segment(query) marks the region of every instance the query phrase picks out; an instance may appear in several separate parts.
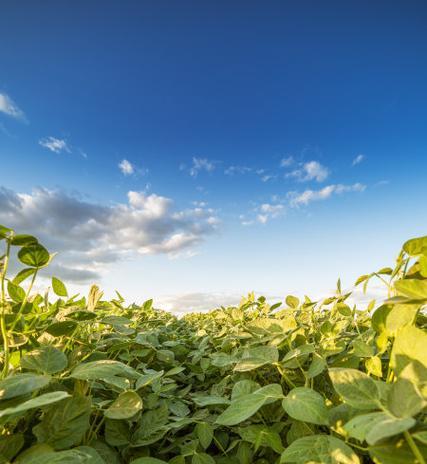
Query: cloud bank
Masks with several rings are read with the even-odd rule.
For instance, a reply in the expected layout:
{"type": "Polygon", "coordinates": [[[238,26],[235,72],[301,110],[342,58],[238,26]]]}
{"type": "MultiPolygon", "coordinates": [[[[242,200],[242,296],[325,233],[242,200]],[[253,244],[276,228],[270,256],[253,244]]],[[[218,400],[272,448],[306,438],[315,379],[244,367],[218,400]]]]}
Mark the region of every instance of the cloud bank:
{"type": "Polygon", "coordinates": [[[211,208],[198,206],[182,210],[176,210],[171,199],[154,194],[131,191],[127,193],[127,202],[108,206],[91,203],[80,197],[71,195],[59,190],[36,189],[29,193],[18,193],[0,186],[0,223],[14,228],[19,231],[36,235],[50,250],[60,252],[54,263],[59,276],[75,282],[84,282],[98,278],[107,264],[137,255],[160,254],[176,256],[197,246],[218,229],[219,219],[211,208]]]}

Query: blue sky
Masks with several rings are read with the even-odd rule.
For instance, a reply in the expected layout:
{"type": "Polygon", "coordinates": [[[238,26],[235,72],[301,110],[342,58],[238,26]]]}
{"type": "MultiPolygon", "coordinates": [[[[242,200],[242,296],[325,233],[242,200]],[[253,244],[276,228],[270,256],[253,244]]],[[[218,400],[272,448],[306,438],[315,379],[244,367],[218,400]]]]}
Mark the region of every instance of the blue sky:
{"type": "Polygon", "coordinates": [[[358,275],[391,263],[404,239],[426,233],[427,109],[427,7],[425,2],[321,2],[174,2],[152,1],[90,2],[46,1],[42,3],[4,1],[0,34],[0,222],[40,235],[58,256],[52,270],[80,291],[93,281],[99,282],[110,295],[116,287],[129,299],[141,300],[153,296],[174,309],[218,303],[252,290],[279,297],[288,293],[322,295],[333,288],[338,275],[349,288],[358,275]]]}

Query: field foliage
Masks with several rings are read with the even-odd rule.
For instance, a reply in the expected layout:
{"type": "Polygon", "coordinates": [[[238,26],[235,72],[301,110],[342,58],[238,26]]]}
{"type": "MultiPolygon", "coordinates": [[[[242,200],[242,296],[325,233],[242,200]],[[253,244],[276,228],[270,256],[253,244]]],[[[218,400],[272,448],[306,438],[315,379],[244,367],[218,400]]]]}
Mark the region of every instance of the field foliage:
{"type": "Polygon", "coordinates": [[[350,293],[343,292],[338,281],[336,293],[322,302],[288,296],[282,304],[269,305],[265,299],[251,294],[237,307],[223,307],[203,314],[193,313],[178,319],[170,313],[155,309],[150,299],[140,306],[126,304],[121,296],[105,302],[99,289],[93,285],[87,298],[68,295],[65,284],[53,277],[51,287],[58,299],[32,292],[39,270],[48,266],[53,256],[34,238],[0,226],[1,327],[0,434],[0,463],[39,464],[85,463],[90,464],[265,464],[288,463],[354,464],[365,463],[398,464],[427,464],[427,320],[424,311],[427,301],[427,236],[407,241],[393,266],[359,278],[356,284],[366,288],[372,279],[379,279],[386,287],[389,298],[377,306],[374,301],[361,309],[349,304],[350,293]],[[17,259],[23,268],[11,276],[10,259],[17,259]]]}

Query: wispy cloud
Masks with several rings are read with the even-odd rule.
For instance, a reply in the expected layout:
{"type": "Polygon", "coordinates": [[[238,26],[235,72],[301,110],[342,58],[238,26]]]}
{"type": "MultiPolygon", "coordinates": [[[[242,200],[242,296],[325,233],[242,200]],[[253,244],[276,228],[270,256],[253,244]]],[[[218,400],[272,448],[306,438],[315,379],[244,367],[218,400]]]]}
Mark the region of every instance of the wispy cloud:
{"type": "Polygon", "coordinates": [[[353,166],[360,164],[363,161],[365,160],[365,155],[361,154],[359,154],[353,159],[352,163],[352,167],[353,166]]]}
{"type": "Polygon", "coordinates": [[[293,157],[292,156],[289,156],[282,158],[280,162],[280,167],[285,168],[290,166],[294,164],[295,161],[293,157]]]}
{"type": "Polygon", "coordinates": [[[224,170],[224,174],[229,176],[233,176],[239,174],[244,174],[252,172],[253,170],[251,167],[238,165],[232,165],[230,166],[224,170]]]}
{"type": "Polygon", "coordinates": [[[212,172],[215,168],[215,162],[207,159],[208,158],[203,158],[193,157],[192,160],[192,165],[189,170],[189,174],[193,177],[197,177],[199,173],[199,172],[203,171],[208,172],[212,172]]]}
{"type": "Polygon", "coordinates": [[[61,252],[55,260],[59,270],[63,268],[69,278],[75,270],[75,281],[82,281],[85,275],[91,278],[101,275],[107,264],[137,255],[164,254],[174,257],[179,254],[193,249],[219,228],[219,219],[214,210],[205,206],[200,206],[179,210],[175,209],[171,199],[159,195],[133,191],[128,192],[127,202],[109,206],[96,204],[58,190],[36,189],[29,193],[18,193],[0,186],[0,222],[16,229],[36,235],[53,251],[61,252]]]}
{"type": "Polygon", "coordinates": [[[265,224],[271,219],[277,218],[279,216],[284,213],[284,205],[280,204],[275,204],[265,203],[260,205],[257,209],[258,213],[256,218],[259,223],[265,224]]]}
{"type": "Polygon", "coordinates": [[[286,174],[285,177],[294,177],[299,181],[304,182],[314,180],[318,182],[323,182],[329,175],[329,169],[317,161],[310,161],[305,163],[299,168],[292,171],[286,174]]]}
{"type": "Polygon", "coordinates": [[[135,168],[133,164],[126,159],[123,159],[118,165],[119,168],[123,175],[128,176],[134,174],[135,170],[135,168]]]}
{"type": "Polygon", "coordinates": [[[48,136],[50,137],[43,138],[39,140],[39,145],[55,153],[60,153],[64,152],[71,153],[71,150],[67,143],[65,139],[60,139],[52,136],[48,136]]]}
{"type": "Polygon", "coordinates": [[[306,190],[301,193],[295,192],[291,192],[288,194],[290,207],[295,207],[304,206],[314,201],[318,201],[323,200],[330,198],[333,194],[340,194],[348,192],[361,192],[365,190],[366,186],[360,183],[356,183],[352,185],[335,184],[329,185],[319,190],[306,190]]]}
{"type": "Polygon", "coordinates": [[[247,226],[252,225],[256,223],[265,224],[269,221],[283,215],[287,209],[283,203],[263,203],[253,208],[251,212],[247,215],[240,215],[239,218],[242,225],[247,226]]]}
{"type": "Polygon", "coordinates": [[[26,120],[25,114],[17,105],[8,95],[4,93],[0,93],[0,112],[1,112],[13,118],[22,120],[26,120]]]}

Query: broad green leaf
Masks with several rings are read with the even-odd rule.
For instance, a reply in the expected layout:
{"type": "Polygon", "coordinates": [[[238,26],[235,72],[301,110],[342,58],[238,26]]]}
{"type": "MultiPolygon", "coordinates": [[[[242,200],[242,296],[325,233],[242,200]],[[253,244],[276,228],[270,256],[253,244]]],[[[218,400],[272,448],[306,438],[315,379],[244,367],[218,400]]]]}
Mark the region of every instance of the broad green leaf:
{"type": "Polygon", "coordinates": [[[141,398],[136,392],[132,391],[127,391],[120,394],[117,398],[109,407],[104,413],[105,416],[110,419],[114,419],[118,420],[123,419],[129,419],[142,409],[143,403],[141,398]]]}
{"type": "Polygon", "coordinates": [[[314,345],[310,344],[306,344],[298,347],[289,351],[284,357],[281,361],[281,364],[286,368],[300,368],[301,362],[307,358],[309,354],[314,353],[315,349],[314,345]]]}
{"type": "Polygon", "coordinates": [[[23,460],[18,461],[19,464],[100,464],[104,461],[94,460],[94,456],[86,451],[77,448],[64,451],[54,452],[44,452],[35,454],[23,460]]]}
{"type": "Polygon", "coordinates": [[[26,269],[22,269],[14,278],[12,282],[16,285],[18,285],[20,284],[29,277],[33,275],[36,271],[36,269],[32,268],[24,268],[26,269]]]}
{"type": "Polygon", "coordinates": [[[386,318],[386,322],[385,326],[390,335],[395,335],[398,330],[403,327],[409,325],[413,325],[420,307],[420,304],[397,304],[392,307],[386,318]]]}
{"type": "Polygon", "coordinates": [[[368,445],[373,445],[383,439],[397,435],[407,430],[415,425],[416,421],[412,418],[397,418],[389,414],[382,412],[376,412],[357,416],[344,425],[344,429],[350,436],[360,441],[367,441],[368,445]]]}
{"type": "Polygon", "coordinates": [[[277,384],[271,384],[257,390],[254,392],[240,397],[232,402],[228,408],[217,418],[216,422],[221,425],[237,425],[250,417],[258,411],[262,406],[268,402],[275,401],[283,398],[283,395],[281,386],[277,384]]]}
{"type": "Polygon", "coordinates": [[[284,449],[279,433],[271,427],[263,425],[252,425],[245,427],[241,427],[237,430],[242,439],[252,444],[256,451],[262,446],[268,447],[272,449],[277,453],[282,453],[284,449]]]}
{"type": "Polygon", "coordinates": [[[396,417],[409,417],[417,415],[427,404],[415,384],[409,380],[404,378],[398,378],[397,381],[392,384],[390,392],[388,396],[387,407],[396,417]]]}
{"type": "Polygon", "coordinates": [[[404,279],[402,280],[396,281],[394,286],[399,293],[404,295],[412,299],[416,299],[423,300],[427,299],[427,280],[409,279],[404,279]]]}
{"type": "Polygon", "coordinates": [[[341,368],[332,368],[328,371],[334,387],[337,392],[343,399],[347,403],[354,408],[364,410],[371,410],[378,407],[380,396],[378,388],[374,380],[362,372],[355,369],[341,368]]]}
{"type": "Polygon", "coordinates": [[[84,380],[100,380],[106,377],[120,376],[133,379],[138,377],[138,373],[132,368],[118,361],[110,360],[100,360],[80,364],[74,369],[70,375],[73,378],[84,380]]]}
{"type": "Polygon", "coordinates": [[[22,433],[12,433],[14,434],[0,436],[0,461],[1,463],[3,458],[7,461],[11,461],[18,453],[24,445],[24,437],[22,433]]]}
{"type": "Polygon", "coordinates": [[[62,450],[81,443],[83,437],[89,427],[89,419],[91,412],[91,402],[90,398],[77,395],[64,400],[59,404],[49,408],[44,414],[40,423],[33,427],[33,432],[39,443],[46,443],[51,445],[57,450],[62,450]]]}
{"type": "Polygon", "coordinates": [[[399,434],[413,427],[416,423],[415,419],[410,417],[404,418],[396,418],[390,415],[383,413],[379,413],[384,415],[383,419],[375,423],[375,425],[367,431],[366,436],[366,440],[369,445],[374,445],[378,442],[385,438],[391,437],[399,434]]]}
{"type": "Polygon", "coordinates": [[[63,282],[59,279],[55,277],[52,277],[52,287],[55,294],[61,297],[67,297],[68,295],[67,289],[66,288],[63,282]]]}
{"type": "Polygon", "coordinates": [[[304,464],[308,463],[325,464],[360,464],[360,460],[353,450],[341,440],[329,435],[313,435],[301,438],[295,441],[282,453],[280,463],[291,463],[304,464]]]}
{"type": "MultiPolygon", "coordinates": [[[[394,442],[386,441],[373,446],[369,446],[368,450],[371,457],[376,460],[377,463],[382,464],[419,464],[419,462],[414,455],[407,443],[404,439],[396,439],[394,442]]],[[[423,447],[418,444],[418,447],[423,456],[427,456],[427,447],[423,447]]]]}
{"type": "Polygon", "coordinates": [[[405,326],[397,332],[391,354],[390,365],[395,371],[397,375],[411,362],[418,362],[427,369],[427,352],[426,348],[427,344],[427,332],[412,326],[405,326]]]}
{"type": "Polygon", "coordinates": [[[31,244],[20,249],[18,253],[18,257],[21,262],[26,265],[30,267],[36,268],[40,268],[45,266],[49,263],[50,259],[49,253],[42,245],[38,244],[31,244]]]}
{"type": "Polygon", "coordinates": [[[343,428],[349,436],[356,439],[361,442],[365,441],[367,432],[378,423],[380,423],[385,417],[389,417],[385,413],[381,412],[374,412],[370,413],[358,415],[345,424],[343,428]]]}
{"type": "Polygon", "coordinates": [[[328,425],[328,411],[326,407],[324,398],[320,394],[309,388],[303,387],[296,387],[289,392],[287,396],[283,399],[282,404],[283,408],[290,417],[305,422],[321,425],[328,425]]]}
{"type": "Polygon", "coordinates": [[[28,410],[38,408],[52,404],[62,400],[70,396],[67,392],[61,391],[54,391],[56,392],[46,393],[39,396],[31,399],[22,403],[17,406],[7,408],[0,410],[0,418],[13,415],[18,415],[28,410]]]}
{"type": "Polygon", "coordinates": [[[421,254],[425,254],[427,251],[427,236],[423,236],[406,241],[403,246],[403,249],[408,255],[413,256],[417,256],[421,254]]]}
{"type": "Polygon", "coordinates": [[[168,408],[164,406],[143,413],[137,429],[132,434],[130,446],[134,447],[145,446],[152,444],[161,439],[165,435],[168,430],[167,424],[168,420],[168,408]]]}
{"type": "Polygon", "coordinates": [[[210,456],[208,454],[204,453],[199,453],[197,452],[193,455],[191,463],[194,464],[215,464],[216,461],[210,456]]]}
{"type": "Polygon", "coordinates": [[[279,354],[277,348],[273,346],[261,346],[259,347],[251,348],[245,352],[243,358],[238,362],[234,368],[235,371],[242,372],[249,371],[265,365],[270,364],[277,362],[279,358],[279,354]]]}
{"type": "Polygon", "coordinates": [[[62,371],[67,367],[68,361],[64,353],[58,349],[49,345],[42,346],[24,355],[21,359],[21,368],[32,370],[48,374],[53,374],[62,371]]]}
{"type": "Polygon", "coordinates": [[[26,295],[26,293],[23,288],[18,285],[14,284],[12,281],[8,281],[7,286],[8,294],[11,299],[15,302],[20,303],[25,299],[26,295]]]}
{"type": "Polygon", "coordinates": [[[74,321],[62,321],[60,322],[56,322],[50,325],[46,328],[46,332],[53,336],[57,337],[67,335],[69,335],[73,333],[77,326],[77,323],[74,321]]]}
{"type": "Polygon", "coordinates": [[[16,234],[18,235],[14,235],[11,241],[11,245],[18,246],[26,246],[36,244],[38,243],[38,240],[34,236],[26,234],[16,234]]]}
{"type": "Polygon", "coordinates": [[[307,372],[307,377],[311,379],[318,376],[319,375],[325,370],[327,366],[326,362],[323,357],[316,353],[313,353],[313,358],[307,372]]]}
{"type": "Polygon", "coordinates": [[[198,438],[201,445],[204,449],[208,448],[211,443],[213,439],[214,434],[214,430],[212,425],[206,422],[201,422],[196,425],[196,426],[195,430],[197,438],[198,438]]]}
{"type": "Polygon", "coordinates": [[[245,379],[247,380],[241,380],[235,383],[232,389],[231,398],[233,400],[235,400],[244,395],[250,394],[251,393],[261,388],[260,384],[252,380],[251,380],[245,379]]]}
{"type": "Polygon", "coordinates": [[[29,373],[23,373],[21,374],[16,374],[0,381],[0,400],[3,400],[25,395],[34,391],[39,390],[49,384],[51,378],[48,376],[31,374],[29,373]]]}
{"type": "Polygon", "coordinates": [[[291,308],[298,308],[300,302],[298,298],[292,295],[288,295],[285,300],[287,305],[291,308]]]}

